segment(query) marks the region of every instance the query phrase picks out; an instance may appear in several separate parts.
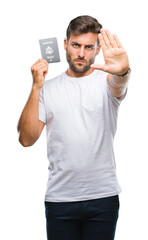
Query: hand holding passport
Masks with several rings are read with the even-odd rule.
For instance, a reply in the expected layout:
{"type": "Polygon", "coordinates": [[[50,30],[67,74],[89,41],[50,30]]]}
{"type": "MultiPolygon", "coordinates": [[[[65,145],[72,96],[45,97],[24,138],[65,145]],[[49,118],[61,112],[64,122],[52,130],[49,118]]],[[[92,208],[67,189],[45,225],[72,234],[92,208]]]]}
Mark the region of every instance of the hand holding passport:
{"type": "Polygon", "coordinates": [[[53,37],[55,38],[51,38],[43,39],[39,40],[41,50],[42,58],[46,60],[49,64],[50,63],[60,62],[59,49],[58,50],[57,38],[53,37]]]}

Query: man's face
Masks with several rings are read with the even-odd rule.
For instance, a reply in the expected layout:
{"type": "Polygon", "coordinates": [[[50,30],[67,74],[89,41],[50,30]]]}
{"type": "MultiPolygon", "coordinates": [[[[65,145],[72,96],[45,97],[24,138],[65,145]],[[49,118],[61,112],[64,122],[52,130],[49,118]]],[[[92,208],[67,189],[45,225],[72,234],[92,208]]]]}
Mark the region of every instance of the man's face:
{"type": "Polygon", "coordinates": [[[74,72],[77,73],[82,73],[82,74],[86,72],[90,69],[90,65],[94,63],[95,57],[99,52],[100,49],[98,48],[97,44],[98,34],[89,32],[90,33],[86,33],[77,35],[71,34],[71,36],[67,43],[67,41],[65,38],[64,43],[64,48],[65,46],[67,60],[69,64],[70,69],[74,72]]]}

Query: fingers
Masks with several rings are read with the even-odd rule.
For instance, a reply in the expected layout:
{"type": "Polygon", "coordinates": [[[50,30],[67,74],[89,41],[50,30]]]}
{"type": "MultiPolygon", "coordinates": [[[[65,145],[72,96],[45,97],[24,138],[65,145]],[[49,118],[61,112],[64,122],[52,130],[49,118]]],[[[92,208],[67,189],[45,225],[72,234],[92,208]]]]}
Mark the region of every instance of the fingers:
{"type": "Polygon", "coordinates": [[[38,61],[31,66],[31,69],[32,73],[36,72],[38,74],[42,76],[45,76],[48,72],[48,62],[47,61],[43,59],[39,59],[38,61]]]}
{"type": "Polygon", "coordinates": [[[100,32],[99,37],[100,45],[103,51],[104,51],[110,48],[122,48],[122,46],[118,38],[115,34],[113,36],[108,29],[104,30],[106,29],[101,29],[101,34],[100,32]]]}
{"type": "Polygon", "coordinates": [[[114,48],[117,48],[118,46],[114,38],[114,35],[111,34],[109,30],[106,30],[106,34],[109,40],[110,46],[114,48]]]}
{"type": "Polygon", "coordinates": [[[35,85],[38,89],[41,88],[44,83],[45,79],[45,76],[48,72],[48,63],[47,61],[43,59],[39,59],[38,61],[34,63],[31,67],[32,74],[33,76],[33,81],[34,87],[35,85]]]}
{"type": "Polygon", "coordinates": [[[102,40],[101,38],[102,44],[103,42],[106,48],[110,48],[111,46],[110,40],[108,34],[107,35],[107,30],[101,30],[101,32],[102,40]]]}
{"type": "Polygon", "coordinates": [[[32,72],[34,70],[41,69],[41,68],[46,66],[47,69],[48,67],[48,62],[47,61],[43,59],[40,59],[32,65],[31,68],[32,72]]]}
{"type": "Polygon", "coordinates": [[[48,73],[46,72],[48,72],[48,68],[44,63],[41,63],[37,64],[31,67],[32,72],[36,72],[41,74],[39,75],[43,75],[44,72],[48,73]]]}
{"type": "Polygon", "coordinates": [[[113,35],[118,47],[119,48],[123,48],[123,47],[116,34],[113,35]]]}
{"type": "Polygon", "coordinates": [[[99,44],[101,47],[103,51],[103,52],[108,49],[108,48],[103,38],[102,33],[98,35],[100,44],[99,44]]]}

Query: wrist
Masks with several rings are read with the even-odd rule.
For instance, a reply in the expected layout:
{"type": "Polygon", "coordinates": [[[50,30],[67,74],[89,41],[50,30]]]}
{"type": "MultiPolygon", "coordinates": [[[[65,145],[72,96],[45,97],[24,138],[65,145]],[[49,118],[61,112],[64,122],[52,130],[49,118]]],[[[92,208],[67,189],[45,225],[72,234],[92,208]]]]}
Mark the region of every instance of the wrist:
{"type": "Polygon", "coordinates": [[[122,78],[125,77],[129,75],[131,71],[131,70],[130,66],[127,71],[125,73],[121,74],[120,74],[115,75],[122,78]]]}
{"type": "Polygon", "coordinates": [[[40,95],[40,92],[41,88],[39,88],[33,85],[32,87],[31,94],[34,98],[38,99],[40,95]]]}
{"type": "Polygon", "coordinates": [[[34,83],[32,86],[32,90],[38,92],[40,92],[41,88],[41,86],[39,86],[39,85],[34,83]]]}

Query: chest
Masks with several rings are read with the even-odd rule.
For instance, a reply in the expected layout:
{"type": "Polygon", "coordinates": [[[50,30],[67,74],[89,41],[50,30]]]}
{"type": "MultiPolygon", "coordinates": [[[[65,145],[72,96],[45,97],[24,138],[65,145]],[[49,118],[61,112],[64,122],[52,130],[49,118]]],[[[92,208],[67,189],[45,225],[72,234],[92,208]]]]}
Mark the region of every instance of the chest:
{"type": "Polygon", "coordinates": [[[53,113],[57,114],[63,112],[69,112],[86,111],[91,112],[102,111],[104,107],[105,101],[105,96],[104,92],[99,85],[100,84],[89,83],[85,83],[79,82],[81,83],[75,82],[65,81],[65,83],[54,86],[48,93],[47,98],[48,103],[47,106],[53,113]]]}

